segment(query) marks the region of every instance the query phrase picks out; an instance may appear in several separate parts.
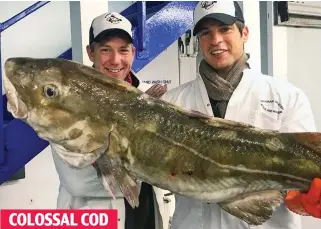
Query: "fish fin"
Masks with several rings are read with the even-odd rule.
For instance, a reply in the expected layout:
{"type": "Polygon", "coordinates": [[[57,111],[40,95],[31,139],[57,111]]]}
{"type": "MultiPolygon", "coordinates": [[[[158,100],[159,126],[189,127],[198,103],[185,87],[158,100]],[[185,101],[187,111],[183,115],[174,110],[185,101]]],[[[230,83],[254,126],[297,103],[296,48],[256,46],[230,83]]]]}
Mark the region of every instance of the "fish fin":
{"type": "Polygon", "coordinates": [[[96,166],[105,172],[101,173],[102,176],[101,179],[108,180],[102,182],[105,186],[107,190],[114,189],[116,183],[118,184],[121,191],[128,202],[132,208],[139,207],[139,196],[141,184],[133,179],[115,158],[111,158],[105,155],[104,155],[97,161],[96,166]]]}
{"type": "Polygon", "coordinates": [[[208,114],[205,114],[201,112],[194,110],[187,110],[185,111],[179,111],[181,112],[188,115],[191,118],[199,118],[210,119],[213,117],[206,115],[208,114]]]}
{"type": "Polygon", "coordinates": [[[128,140],[120,135],[115,128],[112,128],[112,131],[109,133],[108,138],[109,145],[105,153],[96,162],[97,172],[106,190],[112,193],[116,192],[115,191],[115,184],[118,184],[119,187],[124,196],[132,208],[138,207],[139,203],[140,184],[131,177],[124,166],[124,157],[121,155],[127,155],[130,150],[128,140]]]}
{"type": "Polygon", "coordinates": [[[242,195],[228,199],[218,203],[219,206],[227,212],[246,222],[250,225],[260,225],[262,224],[271,218],[274,211],[277,208],[283,203],[286,194],[277,190],[269,190],[265,191],[260,191],[252,193],[242,195]]]}
{"type": "MultiPolygon", "coordinates": [[[[176,110],[180,113],[187,115],[189,118],[198,119],[202,119],[205,123],[216,127],[229,128],[252,129],[254,130],[259,129],[250,124],[224,119],[217,117],[213,117],[201,112],[195,110],[179,109],[176,108],[176,110]]],[[[263,131],[261,128],[260,131],[263,131]]],[[[269,131],[272,132],[274,131],[269,131]]]]}
{"type": "MultiPolygon", "coordinates": [[[[321,133],[315,132],[304,132],[300,133],[291,133],[291,135],[294,135],[296,141],[305,146],[315,151],[321,155],[321,133]]],[[[286,134],[290,134],[288,133],[283,133],[286,134]]]]}
{"type": "Polygon", "coordinates": [[[95,168],[97,172],[98,177],[104,187],[115,201],[116,197],[115,198],[116,193],[116,189],[117,183],[114,176],[113,177],[112,169],[109,165],[109,164],[108,160],[106,163],[105,159],[106,161],[105,157],[100,157],[95,163],[95,168]]]}

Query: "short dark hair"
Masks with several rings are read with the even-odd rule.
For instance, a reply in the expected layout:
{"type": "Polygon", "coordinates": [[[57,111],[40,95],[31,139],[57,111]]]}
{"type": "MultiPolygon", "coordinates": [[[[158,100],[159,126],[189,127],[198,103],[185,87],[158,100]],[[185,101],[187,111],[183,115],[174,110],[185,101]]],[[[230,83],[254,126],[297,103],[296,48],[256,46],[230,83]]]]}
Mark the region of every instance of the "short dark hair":
{"type": "MultiPolygon", "coordinates": [[[[242,22],[238,20],[236,20],[235,24],[239,31],[242,37],[242,32],[245,26],[246,25],[242,22]]],[[[199,38],[198,34],[197,37],[199,38]]]]}
{"type": "Polygon", "coordinates": [[[242,36],[242,32],[245,26],[246,25],[242,22],[238,20],[235,22],[235,23],[237,27],[238,28],[240,33],[241,33],[241,37],[242,36]]]}

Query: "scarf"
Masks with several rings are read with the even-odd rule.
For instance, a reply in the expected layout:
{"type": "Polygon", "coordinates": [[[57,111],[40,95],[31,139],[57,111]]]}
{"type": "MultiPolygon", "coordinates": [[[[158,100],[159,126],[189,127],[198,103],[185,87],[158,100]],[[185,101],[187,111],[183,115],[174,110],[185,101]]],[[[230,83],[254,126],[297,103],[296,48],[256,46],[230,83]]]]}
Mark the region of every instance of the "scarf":
{"type": "Polygon", "coordinates": [[[225,78],[220,77],[216,71],[203,59],[200,64],[199,68],[199,72],[203,80],[209,96],[211,100],[217,103],[214,105],[218,107],[213,107],[213,109],[218,109],[218,110],[222,119],[225,115],[227,104],[235,89],[238,85],[243,75],[243,70],[250,67],[247,61],[249,59],[249,55],[244,53],[241,57],[233,66],[228,73],[225,78]]]}

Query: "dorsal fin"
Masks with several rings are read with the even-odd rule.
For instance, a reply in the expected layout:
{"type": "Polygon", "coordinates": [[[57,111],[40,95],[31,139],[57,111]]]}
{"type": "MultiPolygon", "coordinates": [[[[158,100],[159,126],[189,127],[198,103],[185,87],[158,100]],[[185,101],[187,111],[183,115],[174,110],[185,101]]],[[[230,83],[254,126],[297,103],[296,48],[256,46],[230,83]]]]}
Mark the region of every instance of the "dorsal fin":
{"type": "Polygon", "coordinates": [[[275,133],[275,131],[269,130],[265,130],[261,129],[249,124],[231,120],[223,119],[224,118],[213,117],[198,111],[187,109],[176,105],[163,100],[158,102],[161,104],[162,103],[166,106],[170,108],[183,115],[192,119],[199,119],[205,123],[206,124],[211,126],[229,129],[231,128],[238,129],[245,129],[263,132],[275,133]]]}
{"type": "Polygon", "coordinates": [[[252,129],[259,130],[259,129],[249,124],[244,123],[230,120],[220,118],[216,117],[209,116],[206,114],[193,110],[187,110],[181,109],[178,111],[192,118],[198,118],[203,120],[206,124],[217,127],[228,128],[228,129],[232,127],[233,128],[238,128],[252,129]]]}

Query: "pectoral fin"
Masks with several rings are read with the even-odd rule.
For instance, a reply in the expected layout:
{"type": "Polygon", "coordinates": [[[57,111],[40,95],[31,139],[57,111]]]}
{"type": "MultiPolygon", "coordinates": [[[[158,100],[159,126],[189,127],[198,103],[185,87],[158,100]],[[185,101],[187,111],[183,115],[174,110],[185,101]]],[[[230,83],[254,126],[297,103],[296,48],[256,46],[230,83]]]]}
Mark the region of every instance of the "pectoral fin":
{"type": "Polygon", "coordinates": [[[244,221],[251,225],[261,225],[272,217],[274,210],[280,206],[283,201],[284,203],[285,194],[277,190],[270,190],[266,191],[262,191],[243,195],[223,201],[218,204],[222,209],[244,221]]]}
{"type": "Polygon", "coordinates": [[[117,183],[113,174],[112,171],[113,168],[111,168],[109,162],[107,161],[105,156],[101,156],[95,163],[95,166],[97,173],[99,179],[104,187],[115,201],[116,197],[115,196],[116,194],[116,189],[117,183]]]}
{"type": "Polygon", "coordinates": [[[115,188],[117,184],[118,184],[121,191],[128,202],[132,208],[139,207],[139,196],[141,184],[135,181],[119,163],[116,159],[103,155],[96,163],[97,171],[98,175],[102,181],[102,183],[108,192],[115,195],[115,188]]]}
{"type": "Polygon", "coordinates": [[[115,195],[115,189],[117,184],[126,199],[133,208],[138,207],[139,203],[139,198],[140,188],[141,184],[137,182],[129,175],[127,171],[123,165],[124,161],[121,155],[126,155],[130,149],[128,147],[128,140],[119,135],[116,130],[109,133],[109,143],[108,147],[106,151],[96,162],[96,168],[98,176],[101,179],[102,183],[107,191],[112,194],[113,198],[115,195]]]}

